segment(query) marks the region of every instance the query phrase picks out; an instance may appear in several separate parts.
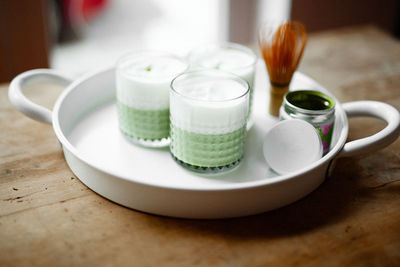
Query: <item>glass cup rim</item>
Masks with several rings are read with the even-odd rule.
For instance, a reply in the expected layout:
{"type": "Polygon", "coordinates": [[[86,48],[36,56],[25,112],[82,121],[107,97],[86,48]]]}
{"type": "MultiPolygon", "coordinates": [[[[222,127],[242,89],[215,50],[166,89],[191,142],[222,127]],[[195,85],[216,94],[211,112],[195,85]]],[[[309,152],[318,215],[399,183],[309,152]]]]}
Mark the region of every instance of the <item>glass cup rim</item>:
{"type": "Polygon", "coordinates": [[[253,61],[249,64],[247,64],[242,66],[229,69],[229,71],[232,71],[242,69],[253,66],[256,64],[257,60],[257,55],[249,48],[243,45],[237,43],[231,42],[222,42],[218,43],[208,43],[201,45],[197,46],[190,50],[186,57],[189,63],[194,65],[191,60],[198,51],[204,50],[208,48],[233,48],[233,49],[241,51],[251,56],[253,61]]]}
{"type": "Polygon", "coordinates": [[[184,57],[173,53],[168,51],[160,50],[142,49],[144,50],[131,50],[123,54],[117,59],[115,67],[117,71],[118,70],[123,72],[123,68],[120,65],[126,60],[132,56],[137,56],[149,54],[149,55],[162,56],[167,56],[172,58],[178,60],[186,65],[184,69],[180,72],[178,73],[180,74],[187,71],[189,69],[190,65],[189,61],[184,57]]]}
{"type": "Polygon", "coordinates": [[[250,90],[250,88],[249,84],[246,80],[235,74],[226,71],[210,69],[206,69],[202,70],[199,70],[183,72],[178,75],[171,81],[170,86],[171,91],[180,96],[184,98],[194,101],[207,103],[205,102],[218,102],[220,103],[232,101],[239,99],[249,94],[250,90]],[[200,99],[186,95],[178,91],[174,88],[174,84],[177,80],[182,79],[183,76],[191,75],[202,76],[208,76],[205,74],[210,74],[214,77],[224,77],[232,79],[240,83],[246,87],[245,92],[239,96],[234,96],[236,97],[222,100],[210,100],[200,99]]]}

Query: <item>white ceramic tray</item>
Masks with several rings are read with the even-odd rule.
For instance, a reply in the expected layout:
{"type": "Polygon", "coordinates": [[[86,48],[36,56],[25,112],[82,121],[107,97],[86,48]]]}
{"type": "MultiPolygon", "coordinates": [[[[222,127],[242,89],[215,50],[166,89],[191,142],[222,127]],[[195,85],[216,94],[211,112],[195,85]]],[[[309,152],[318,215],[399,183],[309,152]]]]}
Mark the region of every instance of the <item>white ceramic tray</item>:
{"type": "MultiPolygon", "coordinates": [[[[134,209],[161,215],[189,218],[221,218],[243,216],[263,212],[289,204],[307,195],[322,183],[333,159],[376,150],[386,146],[396,139],[400,130],[400,117],[398,111],[389,105],[380,102],[364,101],[342,104],[337,101],[334,133],[330,152],[318,161],[294,173],[279,176],[270,169],[264,160],[262,148],[263,139],[268,129],[276,123],[276,119],[267,115],[268,91],[268,80],[264,64],[259,61],[255,82],[253,114],[254,124],[247,134],[245,156],[240,165],[232,171],[218,176],[209,176],[191,172],[176,164],[169,152],[168,148],[157,149],[145,148],[129,143],[119,131],[115,98],[115,68],[99,71],[72,82],[60,96],[52,112],[29,101],[23,94],[22,89],[25,83],[37,78],[55,79],[67,84],[69,79],[52,70],[33,70],[19,75],[10,83],[9,97],[15,107],[34,119],[52,124],[55,132],[62,145],[67,163],[78,178],[90,188],[101,195],[115,202],[134,209]],[[347,115],[365,115],[378,117],[388,121],[388,127],[373,136],[346,143],[348,125],[347,115]]],[[[330,94],[322,86],[301,73],[296,73],[291,84],[291,90],[302,89],[320,90],[330,94]]]]}

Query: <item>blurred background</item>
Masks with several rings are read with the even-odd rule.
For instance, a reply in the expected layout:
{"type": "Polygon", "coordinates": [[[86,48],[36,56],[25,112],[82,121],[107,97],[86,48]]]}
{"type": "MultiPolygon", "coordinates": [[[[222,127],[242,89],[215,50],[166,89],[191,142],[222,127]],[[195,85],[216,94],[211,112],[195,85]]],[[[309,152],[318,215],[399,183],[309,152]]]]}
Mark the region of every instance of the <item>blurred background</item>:
{"type": "Polygon", "coordinates": [[[231,41],[255,47],[257,26],[264,21],[290,18],[302,21],[306,26],[309,33],[353,25],[372,24],[390,33],[397,39],[400,35],[400,0],[344,0],[330,1],[296,0],[0,0],[0,82],[8,82],[16,75],[28,69],[52,67],[74,75],[78,75],[94,69],[113,65],[120,55],[130,50],[143,49],[155,49],[169,51],[182,55],[186,54],[190,49],[203,43],[231,41]]]}

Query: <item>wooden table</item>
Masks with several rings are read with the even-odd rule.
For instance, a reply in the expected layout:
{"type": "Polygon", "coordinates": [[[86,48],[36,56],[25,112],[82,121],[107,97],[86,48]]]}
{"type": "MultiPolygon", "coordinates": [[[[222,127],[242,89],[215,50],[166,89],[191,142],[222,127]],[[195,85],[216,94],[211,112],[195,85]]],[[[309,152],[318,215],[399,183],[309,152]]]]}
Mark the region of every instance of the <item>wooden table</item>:
{"type": "MultiPolygon", "coordinates": [[[[1,85],[0,91],[0,266],[72,266],[108,265],[157,266],[299,266],[347,266],[351,265],[372,266],[400,266],[400,140],[381,151],[357,157],[340,159],[332,175],[313,193],[292,205],[264,214],[236,219],[201,221],[168,218],[150,215],[128,209],[113,203],[92,192],[75,177],[66,164],[61,149],[51,127],[29,119],[12,108],[7,97],[7,85],[1,85]]],[[[364,99],[384,101],[400,109],[400,42],[373,26],[364,26],[330,31],[311,35],[300,69],[326,86],[343,102],[364,99]]],[[[369,135],[383,128],[384,123],[376,119],[355,118],[350,120],[350,140],[369,135]]],[[[51,106],[61,89],[49,85],[29,88],[32,100],[51,106]]]]}

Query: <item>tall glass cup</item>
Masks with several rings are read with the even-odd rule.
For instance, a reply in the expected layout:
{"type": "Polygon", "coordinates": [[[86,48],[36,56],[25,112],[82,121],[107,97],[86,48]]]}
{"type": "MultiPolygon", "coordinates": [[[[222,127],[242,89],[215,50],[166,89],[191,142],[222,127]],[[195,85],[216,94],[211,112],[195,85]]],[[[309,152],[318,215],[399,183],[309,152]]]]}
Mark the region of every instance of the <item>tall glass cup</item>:
{"type": "Polygon", "coordinates": [[[249,109],[249,87],[247,82],[236,75],[226,72],[214,70],[204,70],[184,73],[176,77],[171,84],[170,99],[171,141],[170,150],[173,157],[179,164],[193,171],[205,173],[217,173],[231,169],[239,164],[243,156],[246,132],[246,125],[249,109]]]}
{"type": "Polygon", "coordinates": [[[233,43],[224,43],[220,44],[212,44],[206,45],[193,49],[188,55],[188,59],[191,65],[191,70],[202,69],[215,69],[230,72],[239,76],[248,82],[250,88],[250,92],[249,109],[250,107],[249,116],[251,113],[252,107],[253,89],[256,66],[257,58],[251,49],[239,44],[233,43]]]}
{"type": "Polygon", "coordinates": [[[184,71],[188,68],[188,64],[185,60],[173,55],[167,53],[152,51],[144,52],[132,52],[125,55],[118,61],[116,71],[116,92],[118,111],[119,124],[120,130],[131,142],[145,146],[154,147],[165,146],[169,144],[169,90],[172,79],[184,71]]]}

